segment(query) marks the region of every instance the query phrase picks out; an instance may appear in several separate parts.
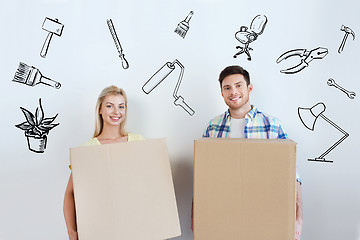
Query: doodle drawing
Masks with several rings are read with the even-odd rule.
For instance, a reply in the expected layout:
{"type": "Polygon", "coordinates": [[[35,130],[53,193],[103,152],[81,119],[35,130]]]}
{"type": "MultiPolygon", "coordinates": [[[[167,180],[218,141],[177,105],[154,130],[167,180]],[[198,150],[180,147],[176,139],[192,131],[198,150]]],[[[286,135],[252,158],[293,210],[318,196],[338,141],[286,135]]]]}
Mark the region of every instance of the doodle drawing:
{"type": "Polygon", "coordinates": [[[331,125],[343,134],[343,136],[329,148],[323,153],[320,156],[313,159],[308,159],[308,161],[327,162],[332,163],[333,161],[324,158],[329,153],[343,141],[349,136],[349,134],[329,119],[323,114],[325,111],[326,107],[324,103],[320,102],[311,107],[312,108],[305,108],[299,107],[298,110],[298,114],[301,121],[304,125],[307,128],[312,131],[314,131],[316,121],[320,117],[331,125]]]}
{"type": "Polygon", "coordinates": [[[315,59],[323,59],[328,53],[328,49],[320,47],[314,49],[309,51],[305,49],[296,49],[288,51],[282,54],[276,61],[278,63],[290,57],[296,56],[300,56],[301,60],[301,62],[297,65],[293,67],[291,67],[285,70],[281,70],[280,72],[282,73],[289,74],[293,74],[299,72],[305,68],[306,67],[308,67],[310,62],[315,59]]]}
{"type": "Polygon", "coordinates": [[[186,18],[184,19],[186,20],[181,21],[178,25],[174,32],[176,33],[183,38],[185,38],[185,36],[188,31],[190,26],[189,27],[189,22],[193,14],[193,11],[190,11],[190,12],[186,18]]]}
{"type": "Polygon", "coordinates": [[[41,57],[45,58],[47,54],[50,43],[51,40],[54,34],[58,36],[61,36],[63,31],[64,25],[58,22],[58,19],[51,19],[47,17],[46,17],[43,23],[42,28],[44,30],[48,32],[48,34],[41,50],[40,55],[41,57]]]}
{"type": "Polygon", "coordinates": [[[345,93],[350,99],[354,99],[354,98],[356,95],[356,93],[352,91],[349,91],[337,84],[334,79],[330,78],[327,82],[328,86],[333,86],[345,93]]]}
{"type": "Polygon", "coordinates": [[[124,56],[123,50],[117,35],[112,21],[113,20],[109,19],[107,20],[107,24],[113,39],[116,46],[117,50],[119,54],[119,56],[122,62],[122,67],[125,69],[129,68],[129,65],[126,59],[125,58],[125,54],[124,56]]]}
{"type": "Polygon", "coordinates": [[[40,83],[58,89],[62,86],[60,83],[53,80],[42,75],[40,71],[36,68],[32,66],[28,66],[27,64],[20,62],[19,66],[15,74],[13,81],[16,82],[22,83],[32,87],[40,83]]]}
{"type": "Polygon", "coordinates": [[[251,61],[250,50],[254,50],[253,49],[249,47],[249,44],[254,41],[258,38],[258,36],[262,34],[268,21],[266,16],[264,15],[257,15],[252,21],[250,25],[250,30],[249,28],[245,26],[241,26],[239,31],[235,33],[235,37],[240,43],[244,45],[243,47],[239,46],[235,47],[241,50],[232,57],[236,58],[239,54],[246,53],[248,57],[247,60],[251,61]]]}
{"type": "Polygon", "coordinates": [[[25,131],[25,137],[26,135],[29,150],[38,153],[43,153],[46,148],[47,142],[47,136],[50,130],[59,125],[59,123],[54,124],[53,122],[58,114],[53,117],[48,118],[44,118],[44,113],[41,102],[41,97],[39,100],[39,107],[36,108],[35,115],[26,109],[21,107],[20,108],[23,113],[25,117],[26,121],[15,126],[25,131]]]}
{"type": "Polygon", "coordinates": [[[175,65],[178,65],[181,69],[179,77],[173,93],[173,97],[175,98],[174,104],[177,106],[181,106],[188,114],[192,116],[195,113],[193,109],[186,104],[183,97],[177,94],[183,77],[184,70],[184,66],[176,59],[172,62],[168,62],[161,67],[143,86],[142,89],[147,95],[162,82],[175,68],[175,65]]]}
{"type": "Polygon", "coordinates": [[[340,30],[345,32],[345,34],[343,38],[342,42],[338,50],[338,53],[341,53],[344,49],[345,44],[349,34],[351,34],[353,38],[354,41],[355,39],[355,34],[353,30],[346,26],[342,25],[340,29],[340,30]]]}

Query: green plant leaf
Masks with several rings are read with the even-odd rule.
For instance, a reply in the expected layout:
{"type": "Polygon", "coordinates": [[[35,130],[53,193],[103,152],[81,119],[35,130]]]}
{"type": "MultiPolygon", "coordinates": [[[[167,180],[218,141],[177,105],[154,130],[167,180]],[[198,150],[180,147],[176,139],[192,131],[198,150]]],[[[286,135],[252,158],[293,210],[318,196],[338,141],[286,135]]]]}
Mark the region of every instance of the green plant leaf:
{"type": "Polygon", "coordinates": [[[29,124],[33,126],[37,126],[35,124],[34,118],[34,116],[31,112],[24,108],[20,107],[20,108],[25,116],[26,119],[29,124]]]}
{"type": "Polygon", "coordinates": [[[27,130],[32,128],[34,126],[32,126],[27,122],[26,121],[20,124],[15,125],[15,127],[19,128],[26,131],[27,130]]]}

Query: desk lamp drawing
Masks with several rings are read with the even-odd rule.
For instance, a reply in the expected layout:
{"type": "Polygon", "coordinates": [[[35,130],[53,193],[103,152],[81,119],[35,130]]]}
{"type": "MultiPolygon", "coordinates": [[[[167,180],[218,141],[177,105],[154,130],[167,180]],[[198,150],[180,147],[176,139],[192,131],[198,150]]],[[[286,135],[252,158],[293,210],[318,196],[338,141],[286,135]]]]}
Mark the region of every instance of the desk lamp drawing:
{"type": "Polygon", "coordinates": [[[326,107],[324,103],[320,102],[310,108],[303,108],[299,107],[298,110],[298,114],[302,123],[303,123],[305,127],[312,131],[314,131],[315,124],[318,118],[320,117],[326,121],[331,125],[334,127],[344,135],[335,143],[323,153],[320,156],[313,159],[308,159],[308,161],[326,162],[330,163],[334,162],[325,158],[328,153],[329,153],[343,141],[349,136],[349,134],[329,119],[323,114],[325,111],[326,107]]]}
{"type": "Polygon", "coordinates": [[[251,59],[250,50],[254,50],[253,49],[249,47],[249,44],[257,39],[258,36],[262,34],[267,23],[267,17],[264,15],[257,15],[252,21],[249,29],[245,26],[241,26],[239,31],[235,33],[235,37],[240,43],[244,45],[243,47],[241,46],[236,46],[237,49],[241,50],[232,57],[236,58],[239,54],[246,53],[248,57],[247,60],[251,61],[251,59]]]}
{"type": "Polygon", "coordinates": [[[176,58],[172,63],[170,62],[165,63],[147,82],[143,85],[142,90],[147,94],[148,94],[155,88],[174,70],[176,65],[180,67],[181,70],[179,76],[178,80],[173,93],[173,97],[175,98],[174,104],[183,108],[188,114],[192,116],[195,113],[194,110],[185,103],[184,99],[182,96],[178,95],[178,91],[183,77],[184,69],[184,67],[176,58]]]}

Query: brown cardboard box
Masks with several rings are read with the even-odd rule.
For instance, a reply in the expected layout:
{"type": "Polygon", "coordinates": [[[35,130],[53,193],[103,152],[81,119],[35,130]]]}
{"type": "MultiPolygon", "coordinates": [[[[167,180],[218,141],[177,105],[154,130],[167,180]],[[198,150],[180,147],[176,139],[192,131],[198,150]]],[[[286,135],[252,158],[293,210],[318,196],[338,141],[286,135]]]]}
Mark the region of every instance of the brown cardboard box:
{"type": "Polygon", "coordinates": [[[203,138],[195,141],[194,178],[194,240],[243,240],[293,240],[295,229],[295,206],[296,166],[296,143],[291,140],[232,139],[203,138]]]}
{"type": "Polygon", "coordinates": [[[118,239],[135,240],[159,240],[171,238],[181,235],[179,220],[167,148],[165,139],[154,139],[144,141],[120,143],[95,146],[78,147],[70,149],[76,208],[79,239],[88,240],[114,240],[118,239]]]}

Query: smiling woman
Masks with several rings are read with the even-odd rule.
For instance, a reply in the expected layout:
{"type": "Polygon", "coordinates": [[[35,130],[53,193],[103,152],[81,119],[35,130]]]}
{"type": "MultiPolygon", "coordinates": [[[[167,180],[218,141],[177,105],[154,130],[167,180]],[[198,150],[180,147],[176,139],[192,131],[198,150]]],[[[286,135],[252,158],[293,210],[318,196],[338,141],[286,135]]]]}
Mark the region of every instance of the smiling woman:
{"type": "MultiPolygon", "coordinates": [[[[145,139],[142,135],[126,132],[125,127],[127,115],[127,97],[124,90],[115,86],[110,86],[104,89],[103,89],[98,98],[95,111],[96,119],[94,135],[92,139],[83,144],[85,146],[108,144],[122,142],[138,141],[145,139]]],[[[78,238],[76,222],[76,217],[74,196],[72,175],[71,173],[65,193],[63,211],[70,240],[77,240],[78,238]]]]}

